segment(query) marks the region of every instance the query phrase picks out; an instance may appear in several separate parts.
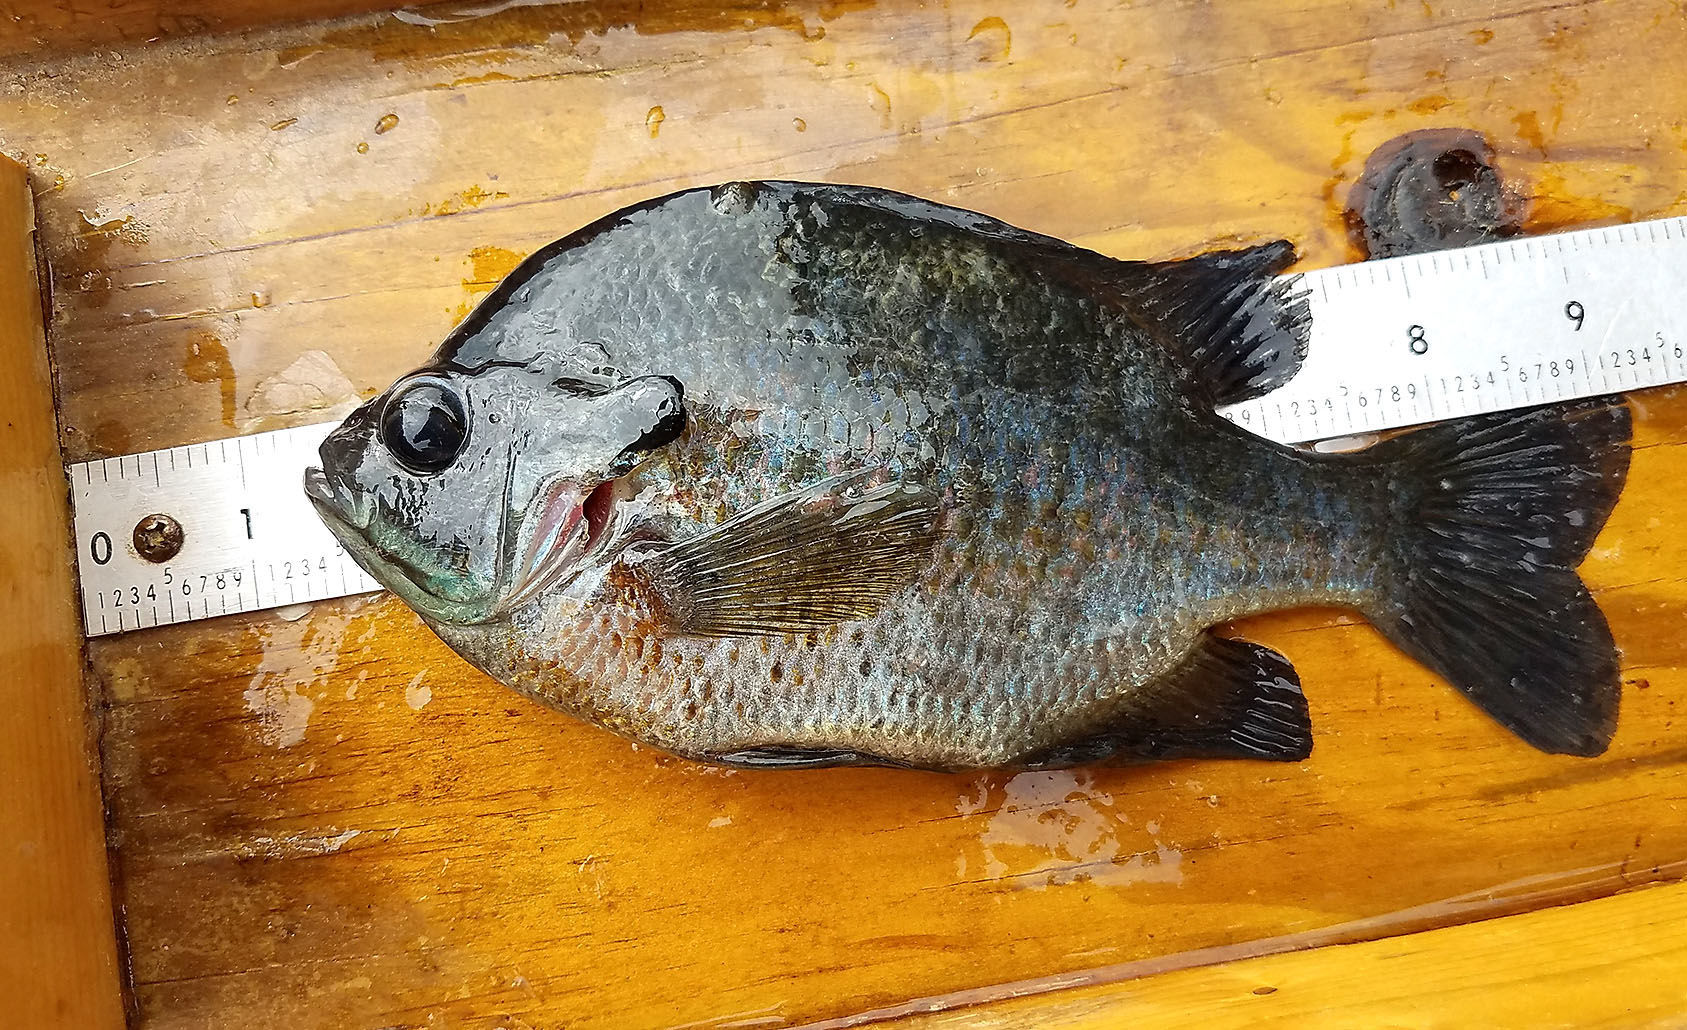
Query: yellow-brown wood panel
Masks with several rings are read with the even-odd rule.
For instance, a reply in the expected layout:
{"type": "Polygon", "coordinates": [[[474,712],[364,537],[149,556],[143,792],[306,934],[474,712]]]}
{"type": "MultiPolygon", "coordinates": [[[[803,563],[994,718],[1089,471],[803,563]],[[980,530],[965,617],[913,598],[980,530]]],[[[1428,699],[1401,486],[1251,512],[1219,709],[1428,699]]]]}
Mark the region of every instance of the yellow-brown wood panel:
{"type": "MultiPolygon", "coordinates": [[[[1255,619],[1235,629],[1292,657],[1311,697],[1319,748],[1300,766],[1188,763],[1119,770],[944,776],[879,771],[737,774],[675,762],[532,705],[468,670],[390,599],[321,603],[296,622],[261,614],[93,642],[93,676],[111,703],[103,751],[142,1025],[459,1026],[775,1025],[838,1017],[996,985],[1147,961],[1173,966],[1197,952],[1324,930],[1370,938],[1616,890],[1670,875],[1687,857],[1681,727],[1687,561],[1673,486],[1687,470],[1687,398],[1665,389],[1636,397],[1637,447],[1628,491],[1585,569],[1624,651],[1627,698],[1615,747],[1594,761],[1532,754],[1356,621],[1328,611],[1255,619]]],[[[870,182],[977,209],[1120,256],[1168,257],[1221,241],[1292,237],[1315,265],[1349,259],[1341,201],[1372,147],[1413,127],[1465,125],[1489,134],[1536,227],[1687,212],[1687,70],[1665,58],[1687,49],[1679,3],[1433,3],[1357,9],[1344,3],[855,3],[536,5],[436,26],[367,19],[12,66],[0,102],[6,147],[32,164],[52,259],[66,450],[81,458],[321,419],[320,406],[373,392],[410,367],[525,253],[610,209],[685,185],[749,176],[870,182]]]]}
{"type": "Polygon", "coordinates": [[[0,3],[0,57],[59,55],[221,32],[230,32],[283,21],[303,21],[398,9],[408,6],[397,0],[287,0],[283,3],[260,0],[6,0],[0,3]]]}
{"type": "Polygon", "coordinates": [[[6,499],[6,533],[0,541],[0,706],[7,726],[0,752],[0,997],[8,1024],[47,1030],[114,1030],[122,1025],[116,922],[112,904],[93,738],[93,717],[83,683],[82,631],[71,570],[68,501],[61,463],[36,264],[33,203],[23,167],[0,157],[0,359],[6,370],[0,380],[0,496],[6,499]]]}
{"type": "Polygon", "coordinates": [[[1131,982],[1079,988],[1017,1000],[961,1007],[930,1016],[911,1016],[875,1024],[881,1030],[998,1030],[1034,1026],[1049,1030],[1112,1030],[1119,1027],[1204,1028],[1229,1025],[1255,1028],[1392,1027],[1663,1027],[1680,1025],[1687,1006],[1687,886],[1673,884],[1567,906],[1359,944],[1328,947],[1164,974],[1131,982]]]}

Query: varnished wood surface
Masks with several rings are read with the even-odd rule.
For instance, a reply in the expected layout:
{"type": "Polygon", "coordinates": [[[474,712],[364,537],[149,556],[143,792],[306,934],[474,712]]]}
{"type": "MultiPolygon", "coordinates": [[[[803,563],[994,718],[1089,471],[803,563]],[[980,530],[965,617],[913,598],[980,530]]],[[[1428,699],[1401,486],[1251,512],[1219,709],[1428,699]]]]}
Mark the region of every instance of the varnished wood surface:
{"type": "Polygon", "coordinates": [[[9,1025],[47,1030],[115,1030],[122,1025],[115,920],[111,899],[90,706],[82,684],[82,630],[70,565],[69,523],[36,268],[33,205],[23,167],[0,157],[0,364],[7,370],[0,378],[0,495],[6,499],[6,533],[0,541],[0,704],[6,727],[0,758],[0,1006],[9,1025]]]}
{"type": "MultiPolygon", "coordinates": [[[[1585,569],[1624,652],[1627,696],[1615,747],[1594,761],[1534,755],[1355,621],[1327,612],[1290,613],[1237,627],[1295,660],[1312,703],[1318,752],[1300,766],[1186,763],[1136,769],[946,777],[882,771],[733,774],[672,761],[533,706],[469,671],[392,600],[321,603],[297,622],[260,614],[94,642],[92,676],[109,701],[104,769],[142,1026],[459,1027],[771,1026],[840,1019],[1027,982],[1042,987],[1168,968],[1312,933],[1375,938],[1611,893],[1676,876],[1687,857],[1687,740],[1675,714],[1687,691],[1687,560],[1676,485],[1687,469],[1687,397],[1667,389],[1635,397],[1638,443],[1629,488],[1585,569]]],[[[1459,124],[1487,132],[1535,227],[1687,213],[1687,69],[1660,56],[1687,50],[1681,7],[1667,2],[1433,4],[1362,10],[1335,3],[956,3],[532,6],[431,28],[377,18],[12,66],[0,106],[5,148],[31,162],[52,261],[65,445],[71,457],[117,453],[320,418],[312,406],[374,391],[414,364],[522,254],[603,213],[659,192],[728,178],[774,176],[874,183],[968,206],[1117,255],[1167,257],[1226,240],[1297,239],[1310,264],[1348,259],[1340,204],[1371,148],[1409,128],[1459,124]],[[323,351],[344,378],[313,372],[317,392],[275,390],[276,377],[309,351],[323,351]]]]}
{"type": "Polygon", "coordinates": [[[252,28],[282,21],[304,21],[403,8],[402,0],[285,0],[284,4],[256,0],[22,0],[0,1],[0,56],[59,56],[252,28]]]}
{"type": "Polygon", "coordinates": [[[886,1030],[998,1030],[1035,1026],[1048,1030],[1113,1030],[1120,1027],[1206,1028],[1216,1026],[1267,1028],[1428,1027],[1543,1028],[1680,1026],[1687,1003],[1687,886],[1679,885],[1356,945],[1329,947],[1170,973],[1138,980],[894,1020],[880,1025],[886,1030]]]}

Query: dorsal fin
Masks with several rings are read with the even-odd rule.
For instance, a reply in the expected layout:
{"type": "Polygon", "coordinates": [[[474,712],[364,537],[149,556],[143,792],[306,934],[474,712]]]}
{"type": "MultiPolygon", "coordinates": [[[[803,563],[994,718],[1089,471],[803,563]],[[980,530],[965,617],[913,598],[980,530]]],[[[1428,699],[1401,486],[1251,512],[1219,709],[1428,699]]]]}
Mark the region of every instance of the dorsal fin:
{"type": "Polygon", "coordinates": [[[1136,274],[1119,277],[1118,288],[1126,304],[1143,325],[1178,356],[1205,399],[1218,406],[1255,398],[1285,383],[1299,368],[1306,354],[1311,313],[1296,279],[1279,279],[1277,275],[1295,261],[1294,246],[1286,240],[1243,249],[1211,252],[1180,261],[1135,264],[1136,274]]]}

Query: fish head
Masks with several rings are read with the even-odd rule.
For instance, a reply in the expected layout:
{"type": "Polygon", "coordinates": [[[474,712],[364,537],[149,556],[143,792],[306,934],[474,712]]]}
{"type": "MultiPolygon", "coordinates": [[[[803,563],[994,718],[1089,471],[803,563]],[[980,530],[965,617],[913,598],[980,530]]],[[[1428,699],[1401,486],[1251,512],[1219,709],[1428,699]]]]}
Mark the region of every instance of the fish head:
{"type": "Polygon", "coordinates": [[[493,621],[603,559],[620,537],[615,484],[684,432],[686,419],[683,384],[666,375],[625,376],[610,366],[601,346],[586,343],[557,360],[491,363],[477,368],[435,364],[405,377],[348,416],[320,445],[321,466],[305,472],[305,490],[319,514],[359,565],[423,616],[436,622],[466,625],[493,621]]]}

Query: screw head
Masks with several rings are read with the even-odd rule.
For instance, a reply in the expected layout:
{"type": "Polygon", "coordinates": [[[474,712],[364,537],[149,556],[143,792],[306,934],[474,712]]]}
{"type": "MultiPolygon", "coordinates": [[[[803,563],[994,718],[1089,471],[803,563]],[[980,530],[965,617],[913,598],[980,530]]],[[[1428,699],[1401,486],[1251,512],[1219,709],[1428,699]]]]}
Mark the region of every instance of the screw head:
{"type": "Polygon", "coordinates": [[[177,520],[167,514],[155,513],[144,516],[135,526],[132,539],[135,550],[145,560],[154,563],[160,563],[170,560],[180,552],[185,538],[184,530],[177,520]]]}

